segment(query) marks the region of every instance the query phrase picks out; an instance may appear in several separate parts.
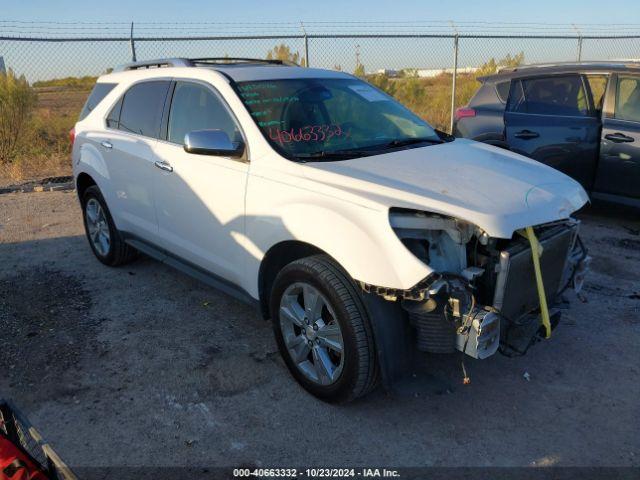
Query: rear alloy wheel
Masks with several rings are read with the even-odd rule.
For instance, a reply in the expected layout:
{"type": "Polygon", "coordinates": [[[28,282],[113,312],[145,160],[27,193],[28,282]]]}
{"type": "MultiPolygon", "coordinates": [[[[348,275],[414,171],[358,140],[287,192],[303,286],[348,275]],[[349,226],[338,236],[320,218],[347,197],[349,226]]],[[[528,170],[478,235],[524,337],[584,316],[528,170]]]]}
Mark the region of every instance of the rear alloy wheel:
{"type": "Polygon", "coordinates": [[[100,256],[106,257],[110,251],[111,239],[109,229],[107,222],[105,213],[96,198],[90,198],[85,208],[85,219],[87,227],[87,234],[92,246],[100,256]]]}
{"type": "Polygon", "coordinates": [[[125,242],[121,234],[117,229],[104,199],[99,189],[95,184],[86,189],[81,200],[85,230],[91,249],[100,262],[110,266],[116,266],[128,263],[135,259],[137,255],[137,251],[125,242]]]}
{"type": "Polygon", "coordinates": [[[334,402],[346,402],[370,392],[377,385],[378,371],[372,331],[366,311],[352,279],[327,255],[317,255],[292,262],[281,270],[275,280],[271,295],[270,307],[274,330],[279,349],[292,375],[306,390],[325,401],[334,402]]]}

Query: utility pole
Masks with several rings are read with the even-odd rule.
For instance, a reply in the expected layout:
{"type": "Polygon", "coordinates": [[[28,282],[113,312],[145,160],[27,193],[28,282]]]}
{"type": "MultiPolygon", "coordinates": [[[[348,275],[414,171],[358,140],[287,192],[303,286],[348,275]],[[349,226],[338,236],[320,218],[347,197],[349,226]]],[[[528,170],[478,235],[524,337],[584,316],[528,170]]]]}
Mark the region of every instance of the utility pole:
{"type": "Polygon", "coordinates": [[[356,67],[356,69],[359,67],[360,63],[360,45],[356,43],[355,48],[356,67]]]}

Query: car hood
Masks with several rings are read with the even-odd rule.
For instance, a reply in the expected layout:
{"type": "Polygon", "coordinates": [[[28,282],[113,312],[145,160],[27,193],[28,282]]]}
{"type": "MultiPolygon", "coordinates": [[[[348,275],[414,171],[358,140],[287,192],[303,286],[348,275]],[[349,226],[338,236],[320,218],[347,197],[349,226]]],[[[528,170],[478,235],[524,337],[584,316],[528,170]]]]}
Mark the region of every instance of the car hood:
{"type": "Polygon", "coordinates": [[[463,219],[477,225],[493,237],[510,238],[515,230],[567,218],[588,201],[588,196],[579,183],[559,171],[523,156],[485,144],[464,139],[458,139],[452,142],[343,161],[306,163],[304,177],[318,182],[331,190],[341,192],[351,200],[373,208],[387,209],[393,207],[409,208],[443,214],[463,219]]]}

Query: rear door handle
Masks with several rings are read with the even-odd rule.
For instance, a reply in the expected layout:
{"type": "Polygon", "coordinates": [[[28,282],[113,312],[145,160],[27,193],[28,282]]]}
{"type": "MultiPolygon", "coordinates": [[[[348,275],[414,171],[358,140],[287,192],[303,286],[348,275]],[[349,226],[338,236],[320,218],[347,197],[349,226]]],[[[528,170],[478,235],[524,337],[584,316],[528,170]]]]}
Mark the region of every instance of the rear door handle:
{"type": "Polygon", "coordinates": [[[112,149],[113,146],[112,143],[107,140],[103,141],[102,140],[101,144],[104,148],[108,149],[112,149]]]}
{"type": "Polygon", "coordinates": [[[531,139],[539,137],[539,135],[537,132],[533,132],[528,130],[524,130],[514,134],[515,138],[526,139],[531,139]]]}
{"type": "Polygon", "coordinates": [[[167,162],[163,161],[155,161],[155,166],[165,171],[171,172],[173,171],[173,167],[167,162]]]}
{"type": "Polygon", "coordinates": [[[615,143],[627,143],[634,142],[634,138],[619,132],[615,132],[617,133],[609,134],[605,135],[605,139],[609,140],[615,143]]]}

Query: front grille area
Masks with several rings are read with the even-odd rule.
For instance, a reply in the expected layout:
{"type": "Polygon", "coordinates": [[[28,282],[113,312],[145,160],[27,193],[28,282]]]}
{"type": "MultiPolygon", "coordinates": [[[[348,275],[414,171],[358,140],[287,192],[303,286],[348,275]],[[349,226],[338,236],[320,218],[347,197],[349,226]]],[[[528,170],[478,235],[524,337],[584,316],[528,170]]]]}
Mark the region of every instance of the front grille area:
{"type": "MultiPolygon", "coordinates": [[[[495,267],[496,272],[493,305],[508,319],[515,321],[539,307],[539,303],[534,270],[529,243],[523,239],[514,242],[499,252],[495,267]]],[[[546,229],[537,229],[536,234],[543,248],[543,252],[540,261],[545,291],[549,304],[553,304],[560,288],[567,257],[577,232],[578,224],[569,224],[546,229]]]]}

